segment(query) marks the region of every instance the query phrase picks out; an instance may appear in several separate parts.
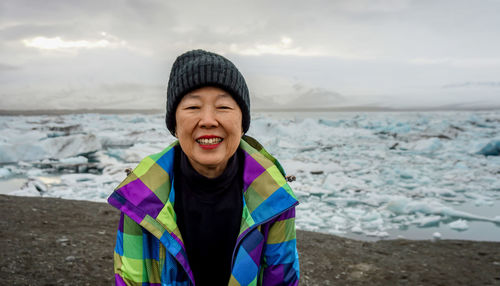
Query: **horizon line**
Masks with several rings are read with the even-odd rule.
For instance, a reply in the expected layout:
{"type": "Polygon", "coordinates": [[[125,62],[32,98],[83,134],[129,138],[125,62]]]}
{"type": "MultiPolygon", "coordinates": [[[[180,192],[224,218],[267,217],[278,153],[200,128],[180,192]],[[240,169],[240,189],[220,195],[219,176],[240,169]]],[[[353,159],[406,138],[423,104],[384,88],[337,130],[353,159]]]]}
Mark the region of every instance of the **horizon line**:
{"type": "MultiPolygon", "coordinates": [[[[429,107],[387,107],[365,106],[345,106],[343,107],[326,107],[304,108],[253,108],[250,112],[415,112],[438,111],[491,111],[500,110],[500,106],[482,107],[445,106],[429,107]]],[[[0,116],[19,115],[21,116],[26,115],[55,115],[78,114],[92,113],[103,114],[125,114],[130,113],[149,114],[164,113],[166,110],[158,109],[128,109],[84,108],[72,109],[68,108],[62,109],[55,108],[57,109],[0,109],[0,116]]]]}

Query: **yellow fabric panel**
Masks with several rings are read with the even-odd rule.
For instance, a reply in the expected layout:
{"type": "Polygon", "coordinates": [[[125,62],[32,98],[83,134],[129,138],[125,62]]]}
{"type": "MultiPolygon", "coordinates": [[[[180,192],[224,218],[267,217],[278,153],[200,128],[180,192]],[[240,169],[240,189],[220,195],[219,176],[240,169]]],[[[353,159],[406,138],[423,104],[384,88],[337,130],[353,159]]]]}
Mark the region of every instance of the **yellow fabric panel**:
{"type": "MultiPolygon", "coordinates": [[[[273,192],[281,187],[272,176],[271,173],[267,172],[263,172],[260,176],[255,179],[250,186],[261,198],[268,198],[273,192]]],[[[251,209],[253,208],[249,206],[250,210],[251,209]]],[[[283,177],[282,174],[281,177],[283,177]]]]}
{"type": "Polygon", "coordinates": [[[273,165],[265,170],[273,177],[276,182],[280,187],[286,184],[286,181],[283,175],[275,165],[273,165]]]}
{"type": "Polygon", "coordinates": [[[162,209],[156,218],[156,220],[166,228],[170,233],[174,231],[177,227],[177,225],[175,221],[176,217],[175,213],[174,208],[170,201],[168,201],[162,209]]]}
{"type": "Polygon", "coordinates": [[[269,230],[267,244],[273,244],[280,243],[292,240],[296,238],[295,225],[295,218],[291,218],[284,220],[275,222],[269,230]]]}
{"type": "Polygon", "coordinates": [[[144,260],[145,264],[146,276],[148,278],[148,282],[151,283],[161,283],[161,268],[159,268],[159,261],[158,261],[154,259],[146,259],[144,260]]]}
{"type": "Polygon", "coordinates": [[[134,259],[121,256],[115,253],[115,273],[119,274],[122,278],[132,281],[130,282],[135,282],[142,283],[143,277],[143,259],[134,259]]]}
{"type": "Polygon", "coordinates": [[[155,219],[148,215],[146,215],[146,216],[143,220],[140,225],[143,227],[157,238],[160,239],[162,236],[164,231],[165,231],[162,225],[158,223],[155,219]]]}
{"type": "Polygon", "coordinates": [[[116,188],[115,190],[116,190],[124,186],[137,179],[137,176],[133,173],[132,173],[126,177],[116,188]]]}
{"type": "Polygon", "coordinates": [[[241,285],[236,279],[233,275],[231,275],[228,285],[229,286],[241,286],[241,285]]]}
{"type": "Polygon", "coordinates": [[[144,175],[151,167],[155,162],[154,160],[148,157],[147,157],[143,159],[139,164],[133,171],[134,174],[138,177],[140,177],[144,175]]]}
{"type": "Polygon", "coordinates": [[[167,172],[157,164],[156,163],[152,165],[151,165],[146,176],[144,176],[140,177],[141,181],[151,190],[154,192],[157,189],[166,182],[169,181],[169,176],[167,172]]]}

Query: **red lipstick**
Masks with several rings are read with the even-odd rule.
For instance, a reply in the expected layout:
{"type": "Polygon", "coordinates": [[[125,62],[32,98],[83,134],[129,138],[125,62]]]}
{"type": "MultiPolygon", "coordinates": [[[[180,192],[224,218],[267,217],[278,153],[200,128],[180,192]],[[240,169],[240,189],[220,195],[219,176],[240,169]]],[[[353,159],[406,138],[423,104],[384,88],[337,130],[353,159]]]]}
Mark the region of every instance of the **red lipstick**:
{"type": "Polygon", "coordinates": [[[202,149],[209,150],[217,148],[220,145],[223,140],[221,137],[213,135],[204,135],[197,138],[196,141],[202,149]],[[205,141],[207,140],[211,139],[215,139],[213,138],[219,139],[221,140],[217,143],[213,143],[209,144],[205,141]],[[199,142],[199,140],[201,140],[205,142],[199,142]]]}

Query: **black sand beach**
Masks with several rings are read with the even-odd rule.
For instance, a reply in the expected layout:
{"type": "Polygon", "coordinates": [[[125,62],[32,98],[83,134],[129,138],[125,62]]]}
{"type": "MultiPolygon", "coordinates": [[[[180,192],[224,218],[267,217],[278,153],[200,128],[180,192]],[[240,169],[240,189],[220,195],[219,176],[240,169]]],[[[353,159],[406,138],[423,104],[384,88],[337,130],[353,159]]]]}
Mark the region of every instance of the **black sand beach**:
{"type": "MultiPolygon", "coordinates": [[[[112,261],[116,227],[118,219],[118,212],[108,205],[101,203],[44,198],[17,197],[0,195],[0,280],[0,285],[113,285],[112,261]]],[[[357,241],[329,235],[303,231],[298,231],[298,242],[301,261],[301,285],[500,285],[500,242],[461,241],[445,240],[435,242],[427,241],[395,240],[372,242],[357,241]]]]}

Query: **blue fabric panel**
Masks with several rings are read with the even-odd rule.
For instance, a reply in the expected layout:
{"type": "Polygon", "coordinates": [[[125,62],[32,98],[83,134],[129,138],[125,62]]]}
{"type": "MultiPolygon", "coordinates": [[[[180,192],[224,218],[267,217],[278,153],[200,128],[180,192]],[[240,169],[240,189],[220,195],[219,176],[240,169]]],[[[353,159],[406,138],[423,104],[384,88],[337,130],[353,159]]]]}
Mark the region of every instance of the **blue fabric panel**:
{"type": "Polygon", "coordinates": [[[294,239],[292,240],[275,244],[267,244],[265,252],[267,259],[267,265],[274,265],[292,263],[295,261],[296,257],[295,258],[296,240],[294,239]]]}
{"type": "Polygon", "coordinates": [[[255,276],[258,270],[257,266],[249,255],[244,248],[240,247],[238,253],[232,273],[240,285],[247,285],[255,279],[255,276]]]}
{"type": "Polygon", "coordinates": [[[174,148],[172,148],[167,152],[155,162],[161,167],[168,173],[171,178],[173,174],[173,169],[174,155],[175,153],[174,148]]]}
{"type": "Polygon", "coordinates": [[[143,258],[146,259],[152,259],[159,260],[159,241],[155,236],[148,232],[144,232],[143,235],[143,258]]]}
{"type": "Polygon", "coordinates": [[[287,208],[297,203],[297,200],[290,196],[283,187],[278,189],[270,196],[264,201],[251,213],[252,217],[256,223],[260,223],[283,211],[287,208]]]}
{"type": "Polygon", "coordinates": [[[115,248],[115,252],[121,256],[123,256],[123,234],[120,230],[119,232],[118,230],[117,235],[115,248]]]}

